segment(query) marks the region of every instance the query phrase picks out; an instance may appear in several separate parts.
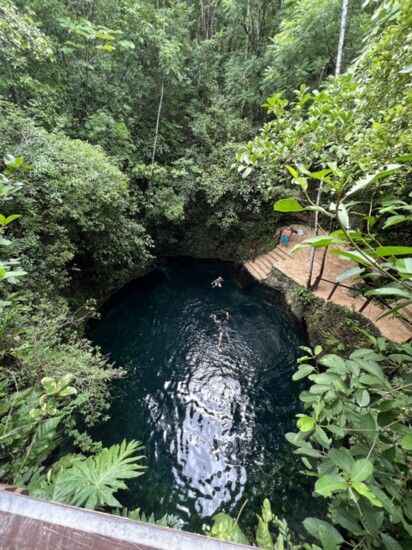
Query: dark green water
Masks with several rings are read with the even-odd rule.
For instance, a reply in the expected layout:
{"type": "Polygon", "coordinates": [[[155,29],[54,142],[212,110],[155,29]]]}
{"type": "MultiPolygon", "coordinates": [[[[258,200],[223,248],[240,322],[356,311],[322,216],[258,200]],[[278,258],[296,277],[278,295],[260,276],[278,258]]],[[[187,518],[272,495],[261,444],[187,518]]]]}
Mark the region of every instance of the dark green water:
{"type": "Polygon", "coordinates": [[[111,299],[101,320],[91,331],[90,337],[113,361],[127,369],[127,377],[116,383],[109,421],[95,430],[94,435],[108,445],[127,439],[137,439],[145,443],[148,468],[144,476],[128,483],[130,490],[119,497],[130,508],[138,507],[157,516],[167,513],[177,514],[185,521],[186,529],[198,531],[204,520],[219,511],[235,512],[246,498],[250,499],[245,518],[259,508],[264,497],[270,497],[275,512],[295,523],[303,517],[307,493],[297,462],[284,438],[286,432],[294,429],[296,413],[299,409],[298,395],[301,388],[290,380],[305,337],[301,326],[288,311],[280,296],[257,285],[244,289],[236,283],[234,266],[218,261],[179,259],[165,262],[161,269],[130,285],[111,299]],[[228,334],[218,348],[218,329],[210,315],[230,311],[228,334]],[[209,283],[220,274],[226,280],[221,288],[213,289],[209,283]]]}

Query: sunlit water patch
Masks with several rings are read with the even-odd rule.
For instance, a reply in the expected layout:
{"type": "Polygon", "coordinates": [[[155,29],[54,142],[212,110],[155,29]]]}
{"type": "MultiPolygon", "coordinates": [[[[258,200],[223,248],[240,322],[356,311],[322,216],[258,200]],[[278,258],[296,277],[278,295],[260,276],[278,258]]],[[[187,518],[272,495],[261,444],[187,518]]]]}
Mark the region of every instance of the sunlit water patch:
{"type": "Polygon", "coordinates": [[[128,483],[130,490],[120,497],[129,508],[139,507],[158,516],[165,513],[178,514],[189,529],[198,530],[205,519],[220,511],[235,512],[247,497],[249,512],[256,510],[265,496],[270,497],[275,511],[294,520],[301,518],[307,493],[291,450],[283,435],[294,428],[294,417],[299,408],[299,387],[291,378],[304,337],[302,328],[283,303],[281,296],[258,285],[242,287],[237,280],[234,266],[223,262],[180,259],[167,261],[159,270],[125,288],[108,303],[102,319],[90,332],[90,336],[112,360],[127,369],[127,376],[115,384],[109,421],[94,431],[107,446],[125,439],[137,439],[145,443],[148,468],[144,476],[128,483]],[[227,310],[230,315],[226,333],[218,346],[219,327],[210,316],[214,314],[223,319],[227,310]],[[220,275],[225,279],[221,288],[212,288],[210,282],[220,275]]]}

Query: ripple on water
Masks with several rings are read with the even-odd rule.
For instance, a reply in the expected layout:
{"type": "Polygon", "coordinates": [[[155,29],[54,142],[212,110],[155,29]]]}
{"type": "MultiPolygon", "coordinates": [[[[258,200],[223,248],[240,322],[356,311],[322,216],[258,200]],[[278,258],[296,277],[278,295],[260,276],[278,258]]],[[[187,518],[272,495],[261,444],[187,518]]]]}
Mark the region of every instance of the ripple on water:
{"type": "MultiPolygon", "coordinates": [[[[233,510],[253,483],[258,470],[270,462],[284,443],[284,433],[292,428],[298,405],[298,387],[291,382],[291,376],[304,336],[301,328],[282,303],[278,303],[272,294],[258,287],[243,289],[236,284],[234,268],[229,264],[211,261],[175,260],[165,265],[157,283],[148,288],[147,281],[136,283],[123,291],[111,301],[107,312],[91,333],[91,338],[120,365],[127,369],[128,376],[115,384],[122,397],[114,400],[110,413],[111,419],[96,431],[107,445],[132,437],[146,444],[149,468],[144,476],[131,483],[131,490],[123,497],[129,507],[139,506],[148,512],[180,513],[194,527],[198,519],[210,516],[220,510],[233,510]],[[228,334],[218,348],[217,328],[210,315],[231,311],[228,334]],[[221,289],[212,289],[209,282],[221,274],[226,281],[221,289]]],[[[279,466],[275,475],[291,475],[279,466]]]]}

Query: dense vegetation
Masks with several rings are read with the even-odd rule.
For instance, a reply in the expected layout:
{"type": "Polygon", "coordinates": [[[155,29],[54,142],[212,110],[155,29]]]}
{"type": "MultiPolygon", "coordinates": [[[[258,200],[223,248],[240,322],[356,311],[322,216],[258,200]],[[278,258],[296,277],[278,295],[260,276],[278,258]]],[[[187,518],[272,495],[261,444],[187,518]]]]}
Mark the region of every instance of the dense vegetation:
{"type": "MultiPolygon", "coordinates": [[[[72,504],[121,512],[114,494],[128,479],[142,474],[140,443],[131,441],[104,450],[89,437],[86,429],[103,417],[109,404],[109,381],[123,374],[85,340],[81,332],[96,303],[147,268],[154,257],[166,253],[244,259],[266,248],[282,218],[306,211],[319,213],[320,224],[334,231],[329,237],[315,237],[305,245],[320,248],[342,243],[350,248],[345,254],[359,263],[356,273],[367,282],[362,286],[370,296],[384,296],[400,307],[412,302],[411,193],[411,1],[349,0],[342,65],[337,62],[342,0],[296,0],[264,2],[257,0],[164,1],[106,0],[3,0],[0,10],[0,138],[1,254],[0,479],[28,487],[32,494],[72,504]],[[80,452],[52,462],[50,454],[66,437],[72,437],[80,452]]],[[[298,433],[286,435],[314,479],[314,493],[328,501],[328,518],[304,520],[309,542],[299,542],[264,501],[255,539],[261,548],[407,548],[412,538],[412,510],[409,492],[412,443],[410,374],[412,347],[370,337],[370,348],[352,349],[343,357],[309,350],[294,378],[309,377],[311,384],[301,397],[306,410],[297,421],[298,433]]],[[[237,521],[218,513],[209,535],[246,542],[237,521]]]]}

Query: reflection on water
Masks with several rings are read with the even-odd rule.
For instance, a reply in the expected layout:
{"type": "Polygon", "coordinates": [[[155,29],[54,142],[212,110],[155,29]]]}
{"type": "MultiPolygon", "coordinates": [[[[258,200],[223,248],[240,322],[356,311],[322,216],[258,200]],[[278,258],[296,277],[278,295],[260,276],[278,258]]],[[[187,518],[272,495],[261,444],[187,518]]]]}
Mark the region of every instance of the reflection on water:
{"type": "MultiPolygon", "coordinates": [[[[303,335],[300,327],[274,295],[258,287],[243,290],[235,283],[232,265],[213,261],[175,260],[164,264],[163,273],[152,285],[149,278],[133,285],[115,297],[103,318],[92,331],[91,337],[114,361],[128,369],[127,377],[115,385],[118,398],[114,400],[110,413],[111,419],[97,431],[106,445],[135,437],[145,443],[149,469],[144,475],[130,484],[132,490],[123,496],[130,508],[138,506],[150,513],[178,513],[195,529],[200,518],[208,517],[221,510],[232,511],[247,492],[250,496],[259,474],[285,448],[284,433],[293,428],[299,388],[290,381],[303,335]],[[230,312],[229,335],[218,347],[218,328],[211,318],[212,314],[230,312]],[[212,289],[209,284],[219,274],[226,280],[221,288],[212,289]]],[[[291,470],[283,471],[281,464],[274,476],[282,476],[282,488],[290,483],[291,470]]]]}

